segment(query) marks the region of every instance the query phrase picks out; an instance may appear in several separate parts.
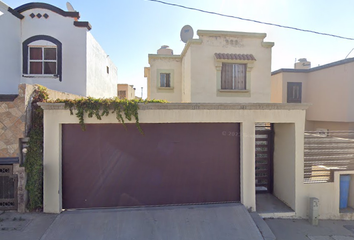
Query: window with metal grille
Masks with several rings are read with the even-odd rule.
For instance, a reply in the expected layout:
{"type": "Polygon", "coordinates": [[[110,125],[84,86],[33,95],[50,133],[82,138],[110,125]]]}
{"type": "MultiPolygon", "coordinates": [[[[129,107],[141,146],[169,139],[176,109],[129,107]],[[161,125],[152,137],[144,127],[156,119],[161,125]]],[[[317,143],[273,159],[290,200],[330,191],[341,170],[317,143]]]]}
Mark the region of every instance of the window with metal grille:
{"type": "Polygon", "coordinates": [[[302,97],[302,83],[300,82],[288,82],[287,85],[287,103],[301,103],[302,97]]]}
{"type": "Polygon", "coordinates": [[[57,73],[57,48],[53,47],[39,47],[35,46],[37,47],[30,47],[28,48],[29,52],[29,59],[28,64],[29,74],[40,75],[56,75],[57,73]]]}
{"type": "Polygon", "coordinates": [[[160,87],[171,87],[171,74],[169,73],[160,73],[160,87]]]}
{"type": "Polygon", "coordinates": [[[226,63],[222,63],[221,76],[221,89],[234,90],[246,90],[246,64],[238,64],[226,63]]]}

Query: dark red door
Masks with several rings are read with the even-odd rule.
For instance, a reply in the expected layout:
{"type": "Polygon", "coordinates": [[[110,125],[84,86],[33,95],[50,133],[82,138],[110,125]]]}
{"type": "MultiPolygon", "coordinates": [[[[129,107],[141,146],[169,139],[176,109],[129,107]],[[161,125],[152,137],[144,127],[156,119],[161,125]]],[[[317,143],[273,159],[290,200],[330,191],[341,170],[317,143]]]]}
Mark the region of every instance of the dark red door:
{"type": "Polygon", "coordinates": [[[62,148],[62,173],[63,209],[78,208],[111,207],[158,205],[206,203],[240,201],[240,156],[239,123],[174,123],[172,124],[140,124],[145,134],[141,135],[134,124],[127,124],[127,130],[120,124],[87,124],[87,131],[82,131],[78,124],[69,124],[63,125],[62,148]]]}

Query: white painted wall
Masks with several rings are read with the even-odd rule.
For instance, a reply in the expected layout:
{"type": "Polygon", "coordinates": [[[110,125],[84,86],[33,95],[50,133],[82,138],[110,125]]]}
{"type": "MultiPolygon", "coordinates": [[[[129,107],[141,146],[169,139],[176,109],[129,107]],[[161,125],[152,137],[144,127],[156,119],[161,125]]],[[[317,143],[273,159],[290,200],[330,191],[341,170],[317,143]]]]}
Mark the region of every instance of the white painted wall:
{"type": "Polygon", "coordinates": [[[97,41],[94,38],[90,32],[87,32],[87,83],[86,96],[90,96],[103,98],[116,97],[117,93],[116,88],[118,81],[117,69],[109,57],[104,51],[97,41]],[[107,73],[107,67],[109,67],[109,73],[107,73]]]}
{"type": "MultiPolygon", "coordinates": [[[[22,29],[21,50],[22,48],[22,42],[31,37],[37,35],[47,35],[55,38],[62,43],[62,82],[59,81],[59,78],[48,78],[38,77],[34,78],[24,77],[21,78],[21,83],[34,84],[39,84],[54,90],[71,93],[77,95],[86,96],[86,35],[87,29],[74,26],[73,23],[74,19],[70,17],[64,17],[47,9],[30,9],[22,13],[25,17],[22,21],[22,29]],[[50,18],[46,19],[43,17],[39,19],[37,17],[33,18],[29,17],[30,13],[39,14],[48,14],[50,18]]],[[[21,56],[21,67],[22,65],[22,54],[21,56]]]]}
{"type": "MultiPolygon", "coordinates": [[[[51,89],[59,91],[83,96],[102,97],[113,97],[117,96],[116,88],[117,80],[117,68],[88,30],[86,27],[77,27],[72,23],[76,20],[71,17],[65,17],[46,9],[32,9],[22,12],[24,18],[20,20],[7,11],[8,6],[0,2],[0,10],[3,14],[0,15],[0,32],[5,34],[0,34],[0,94],[16,94],[19,83],[34,84],[39,84],[51,89]],[[22,64],[22,43],[29,38],[37,35],[45,35],[53,37],[62,43],[62,81],[59,81],[59,77],[51,76],[28,76],[28,74],[23,75],[22,64]],[[28,16],[32,13],[44,15],[45,13],[49,15],[47,19],[43,17],[40,18],[28,16]],[[107,67],[109,67],[109,75],[107,72],[107,67]]],[[[48,41],[37,41],[29,44],[38,46],[55,45],[48,41]]]]}
{"type": "Polygon", "coordinates": [[[20,20],[9,12],[8,11],[8,6],[0,1],[0,94],[18,94],[18,84],[20,83],[21,73],[21,32],[21,25],[20,20]]]}

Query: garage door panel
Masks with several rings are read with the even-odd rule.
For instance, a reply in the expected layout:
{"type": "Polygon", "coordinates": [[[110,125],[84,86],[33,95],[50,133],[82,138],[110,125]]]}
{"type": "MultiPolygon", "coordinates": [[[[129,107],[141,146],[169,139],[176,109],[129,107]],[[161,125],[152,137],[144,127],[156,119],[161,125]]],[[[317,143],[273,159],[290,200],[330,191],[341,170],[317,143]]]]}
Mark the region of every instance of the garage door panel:
{"type": "Polygon", "coordinates": [[[240,197],[239,188],[240,181],[239,168],[239,136],[226,136],[224,132],[239,132],[239,124],[233,123],[216,123],[212,124],[141,124],[145,134],[143,137],[137,130],[135,124],[127,124],[127,130],[120,124],[88,124],[85,132],[76,124],[63,125],[62,159],[63,173],[63,208],[83,208],[175,204],[212,202],[239,201],[240,197]]]}

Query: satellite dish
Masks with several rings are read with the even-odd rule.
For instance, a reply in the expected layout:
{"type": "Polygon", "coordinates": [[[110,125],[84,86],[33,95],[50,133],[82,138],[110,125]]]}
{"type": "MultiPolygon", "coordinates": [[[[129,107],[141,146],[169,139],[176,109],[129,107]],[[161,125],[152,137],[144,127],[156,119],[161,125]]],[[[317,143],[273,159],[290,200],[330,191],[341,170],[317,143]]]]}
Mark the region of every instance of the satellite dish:
{"type": "Polygon", "coordinates": [[[66,5],[68,11],[71,12],[75,12],[75,10],[71,4],[69,3],[71,2],[67,2],[66,5]]]}
{"type": "Polygon", "coordinates": [[[189,42],[187,41],[191,39],[192,39],[194,35],[193,28],[189,25],[185,25],[181,30],[180,36],[182,41],[185,43],[189,42]]]}

